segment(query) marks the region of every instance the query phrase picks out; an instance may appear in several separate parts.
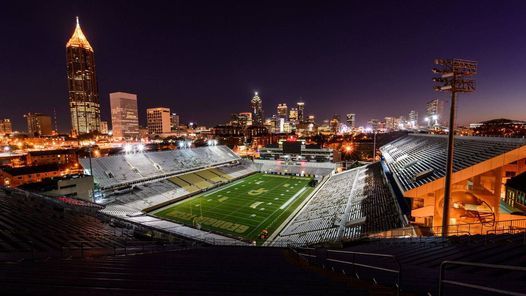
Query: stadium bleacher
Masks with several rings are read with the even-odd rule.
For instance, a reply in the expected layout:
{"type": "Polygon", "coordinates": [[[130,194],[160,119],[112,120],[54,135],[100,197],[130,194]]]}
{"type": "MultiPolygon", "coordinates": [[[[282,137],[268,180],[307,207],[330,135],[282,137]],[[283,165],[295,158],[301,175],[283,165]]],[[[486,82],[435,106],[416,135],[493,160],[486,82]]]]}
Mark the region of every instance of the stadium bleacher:
{"type": "Polygon", "coordinates": [[[401,227],[404,223],[398,205],[382,175],[379,162],[331,176],[300,212],[291,221],[281,232],[275,242],[291,242],[309,245],[324,242],[355,239],[370,233],[401,227]]]}
{"type": "Polygon", "coordinates": [[[37,262],[24,262],[8,265],[0,265],[0,284],[4,295],[121,295],[129,296],[140,295],[358,295],[369,295],[366,288],[350,287],[344,282],[339,282],[325,275],[305,268],[298,263],[293,263],[288,252],[280,248],[230,247],[214,247],[172,252],[126,256],[94,258],[90,260],[77,260],[37,262]]]}
{"type": "Polygon", "coordinates": [[[169,176],[179,174],[184,172],[227,163],[240,160],[240,158],[228,148],[224,146],[209,146],[189,149],[125,154],[91,159],[84,158],[79,160],[84,169],[89,172],[91,168],[95,181],[103,191],[113,188],[169,176]]]}
{"type": "MultiPolygon", "coordinates": [[[[381,147],[380,150],[387,165],[404,192],[445,176],[446,160],[447,137],[439,135],[417,134],[409,134],[381,147]],[[418,179],[418,174],[429,172],[418,179]]],[[[455,141],[454,166],[453,170],[456,172],[497,156],[518,148],[526,144],[526,140],[518,138],[469,137],[465,136],[456,136],[455,141]]]]}
{"type": "Polygon", "coordinates": [[[330,175],[335,169],[335,164],[330,162],[294,162],[289,162],[278,160],[272,160],[256,159],[254,163],[259,171],[266,173],[290,174],[297,175],[304,175],[315,176],[319,178],[330,175]]]}
{"type": "MultiPolygon", "coordinates": [[[[363,280],[373,280],[377,283],[385,285],[392,285],[395,277],[392,273],[359,267],[367,265],[401,271],[401,280],[399,284],[402,291],[417,293],[417,295],[438,295],[439,280],[441,264],[445,261],[460,261],[470,263],[504,265],[515,267],[526,267],[526,242],[524,233],[518,234],[503,234],[451,236],[447,239],[436,237],[402,238],[378,239],[359,241],[355,241],[340,249],[322,253],[327,254],[322,260],[328,259],[333,261],[320,261],[328,268],[340,271],[344,270],[349,274],[356,275],[363,280]],[[350,261],[355,260],[356,265],[351,268],[349,264],[340,263],[333,260],[350,261]],[[396,259],[375,256],[374,254],[393,255],[396,259]],[[360,254],[373,254],[363,256],[355,255],[354,260],[351,254],[344,252],[356,252],[360,254]]],[[[450,265],[445,272],[446,278],[472,285],[477,285],[510,291],[509,295],[522,295],[526,289],[526,272],[470,266],[450,265]]],[[[478,291],[471,288],[444,285],[443,295],[499,295],[494,291],[478,291]]]]}
{"type": "Polygon", "coordinates": [[[69,250],[81,248],[86,249],[111,250],[140,243],[140,240],[135,238],[128,228],[112,225],[84,211],[86,204],[73,202],[71,198],[61,198],[51,201],[41,196],[8,189],[2,189],[0,193],[0,261],[37,256],[61,255],[69,250]],[[72,207],[79,207],[78,211],[72,207]]]}

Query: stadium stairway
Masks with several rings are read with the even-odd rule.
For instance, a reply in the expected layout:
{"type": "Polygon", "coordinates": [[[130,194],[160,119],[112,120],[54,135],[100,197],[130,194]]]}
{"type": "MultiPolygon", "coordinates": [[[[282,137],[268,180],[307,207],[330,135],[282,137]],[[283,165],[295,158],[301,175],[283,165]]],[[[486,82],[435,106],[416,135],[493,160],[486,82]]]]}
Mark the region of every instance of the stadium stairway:
{"type": "Polygon", "coordinates": [[[286,248],[238,247],[202,247],[189,250],[129,256],[117,256],[93,258],[89,260],[50,260],[43,262],[22,262],[15,264],[0,264],[0,283],[3,295],[157,295],[383,295],[394,295],[384,289],[349,283],[331,275],[307,267],[286,248]]]}

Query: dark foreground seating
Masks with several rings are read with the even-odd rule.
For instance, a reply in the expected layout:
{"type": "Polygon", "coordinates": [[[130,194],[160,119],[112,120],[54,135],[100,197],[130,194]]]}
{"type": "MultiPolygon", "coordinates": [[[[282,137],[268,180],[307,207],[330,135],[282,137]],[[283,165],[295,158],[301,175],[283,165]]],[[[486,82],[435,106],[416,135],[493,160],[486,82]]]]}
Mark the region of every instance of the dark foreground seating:
{"type": "Polygon", "coordinates": [[[367,295],[364,290],[348,288],[345,283],[336,282],[319,273],[305,269],[292,259],[289,251],[285,249],[252,247],[211,247],[190,250],[130,256],[101,257],[88,260],[49,260],[45,262],[23,262],[16,264],[0,264],[0,283],[3,295],[17,294],[22,295],[202,295],[367,295]]]}

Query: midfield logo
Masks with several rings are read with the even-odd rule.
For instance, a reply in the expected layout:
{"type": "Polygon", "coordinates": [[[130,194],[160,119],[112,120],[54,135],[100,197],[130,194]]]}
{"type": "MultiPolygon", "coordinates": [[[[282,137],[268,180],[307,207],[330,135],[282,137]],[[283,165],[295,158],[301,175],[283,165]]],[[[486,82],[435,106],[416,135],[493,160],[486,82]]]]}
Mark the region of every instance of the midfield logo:
{"type": "Polygon", "coordinates": [[[252,190],[248,192],[248,194],[254,196],[263,194],[269,191],[270,190],[268,190],[264,188],[260,188],[256,190],[252,190]]]}

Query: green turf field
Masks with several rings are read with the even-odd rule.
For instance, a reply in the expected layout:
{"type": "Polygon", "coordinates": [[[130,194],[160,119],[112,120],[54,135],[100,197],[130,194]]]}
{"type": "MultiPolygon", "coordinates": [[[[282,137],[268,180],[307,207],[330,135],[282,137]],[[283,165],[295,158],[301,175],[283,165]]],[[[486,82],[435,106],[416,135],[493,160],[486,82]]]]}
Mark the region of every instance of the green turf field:
{"type": "Polygon", "coordinates": [[[205,230],[211,231],[233,237],[251,241],[256,240],[259,245],[265,240],[258,237],[265,228],[270,236],[294,210],[314,188],[308,186],[309,178],[273,175],[258,173],[223,186],[215,190],[203,193],[153,212],[156,216],[205,230]]]}

